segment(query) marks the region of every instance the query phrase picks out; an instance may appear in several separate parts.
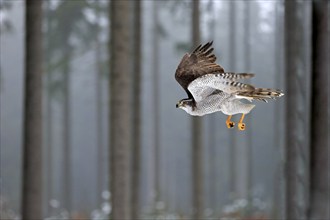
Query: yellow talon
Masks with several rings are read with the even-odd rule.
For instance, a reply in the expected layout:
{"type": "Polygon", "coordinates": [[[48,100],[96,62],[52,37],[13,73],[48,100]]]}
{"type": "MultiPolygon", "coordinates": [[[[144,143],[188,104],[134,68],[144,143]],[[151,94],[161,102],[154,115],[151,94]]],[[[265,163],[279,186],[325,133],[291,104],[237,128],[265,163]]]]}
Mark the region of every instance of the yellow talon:
{"type": "Polygon", "coordinates": [[[245,123],[238,123],[238,127],[240,131],[241,129],[241,131],[245,130],[245,123]]]}
{"type": "Polygon", "coordinates": [[[239,121],[238,125],[238,129],[242,131],[245,130],[245,123],[243,123],[244,118],[245,116],[243,113],[239,121]]]}
{"type": "Polygon", "coordinates": [[[235,125],[235,123],[230,120],[232,116],[230,115],[229,115],[226,121],[227,128],[229,128],[229,129],[234,127],[235,125]]]}

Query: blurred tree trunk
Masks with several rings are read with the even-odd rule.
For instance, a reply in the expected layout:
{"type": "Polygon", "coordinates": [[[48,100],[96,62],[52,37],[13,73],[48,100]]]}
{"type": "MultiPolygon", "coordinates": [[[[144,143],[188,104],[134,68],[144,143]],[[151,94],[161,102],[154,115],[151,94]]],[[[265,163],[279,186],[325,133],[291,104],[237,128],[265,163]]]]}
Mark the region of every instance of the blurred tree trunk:
{"type": "Polygon", "coordinates": [[[329,16],[328,12],[329,6],[329,2],[325,0],[314,0],[312,3],[312,56],[312,78],[311,87],[312,91],[311,102],[311,142],[310,147],[311,153],[310,174],[311,172],[310,185],[310,207],[308,219],[330,219],[329,207],[330,207],[329,197],[330,193],[329,186],[329,176],[330,172],[329,163],[329,128],[326,123],[329,121],[328,113],[329,83],[328,79],[329,71],[329,16]]]}
{"type": "Polygon", "coordinates": [[[96,73],[96,97],[97,119],[96,129],[97,131],[97,142],[96,140],[97,148],[97,200],[98,204],[101,204],[103,200],[102,199],[102,193],[104,189],[103,186],[104,181],[103,156],[104,152],[103,148],[102,121],[103,121],[102,106],[103,95],[102,90],[102,88],[103,90],[101,77],[102,77],[101,56],[101,41],[100,43],[99,40],[96,43],[96,64],[97,62],[96,73]]]}
{"type": "MultiPolygon", "coordinates": [[[[203,143],[202,130],[203,132],[202,123],[202,117],[193,117],[192,120],[192,162],[191,160],[192,166],[192,183],[193,217],[195,219],[201,219],[203,216],[203,167],[202,169],[203,163],[203,148],[202,150],[203,143]]],[[[199,0],[193,0],[192,3],[192,43],[193,47],[199,46],[200,42],[200,11],[199,7],[200,3],[199,0]]]]}
{"type": "Polygon", "coordinates": [[[22,170],[23,174],[22,183],[22,196],[21,211],[23,219],[43,219],[42,210],[42,1],[26,1],[25,28],[26,28],[25,43],[25,85],[23,129],[23,166],[22,170]]]}
{"type": "MultiPolygon", "coordinates": [[[[246,130],[246,139],[247,137],[245,153],[246,153],[246,168],[245,166],[246,174],[246,194],[245,196],[248,202],[248,207],[246,213],[247,216],[250,216],[251,212],[252,198],[252,178],[253,174],[252,169],[253,154],[252,152],[253,148],[252,143],[252,139],[253,127],[251,117],[247,117],[245,122],[251,126],[246,130]]],[[[244,47],[245,45],[244,52],[245,53],[244,58],[245,64],[244,64],[246,73],[251,71],[251,48],[250,15],[250,6],[251,2],[249,1],[245,1],[244,4],[244,47]]],[[[250,83],[250,80],[247,80],[247,83],[250,83]]]]}
{"type": "Polygon", "coordinates": [[[47,43],[46,62],[46,68],[48,69],[47,74],[47,101],[46,112],[47,110],[46,116],[47,114],[46,124],[47,128],[46,129],[47,134],[46,137],[46,145],[48,150],[47,153],[47,199],[46,203],[47,211],[47,215],[50,216],[53,214],[52,211],[52,206],[51,208],[49,202],[53,197],[53,142],[53,135],[52,137],[53,132],[52,125],[53,125],[52,120],[53,116],[52,101],[52,73],[49,67],[50,67],[51,63],[51,58],[49,50],[50,50],[50,44],[49,40],[51,36],[52,32],[51,27],[51,20],[50,16],[51,12],[51,6],[50,1],[47,1],[47,30],[46,39],[47,43]]]}
{"type": "MultiPolygon", "coordinates": [[[[95,90],[96,88],[96,98],[95,96],[96,104],[96,132],[97,156],[97,201],[98,205],[101,205],[103,201],[102,194],[104,187],[104,174],[105,176],[104,167],[104,163],[103,156],[105,152],[104,148],[103,139],[103,128],[102,130],[103,120],[102,102],[103,98],[102,75],[103,74],[102,67],[102,43],[100,39],[100,31],[101,33],[100,27],[101,17],[99,13],[99,9],[96,10],[98,21],[96,28],[97,28],[96,33],[96,49],[95,53],[96,71],[95,90]]],[[[98,8],[103,6],[97,3],[98,8]]]]}
{"type": "Polygon", "coordinates": [[[129,192],[130,186],[129,182],[130,170],[129,162],[130,158],[131,130],[130,121],[131,108],[130,101],[130,49],[130,26],[129,22],[130,12],[130,1],[111,1],[110,10],[110,17],[111,39],[109,51],[111,55],[110,64],[111,68],[110,89],[110,119],[111,123],[110,134],[111,168],[111,199],[113,209],[112,214],[112,219],[130,219],[130,197],[129,192]]]}
{"type": "Polygon", "coordinates": [[[159,153],[160,149],[159,138],[159,119],[160,121],[159,108],[160,105],[159,100],[159,49],[160,45],[159,40],[160,36],[159,35],[159,30],[160,26],[158,12],[159,14],[159,2],[154,0],[153,5],[153,35],[152,44],[153,52],[152,50],[153,60],[152,64],[153,82],[153,92],[154,120],[153,118],[154,126],[154,183],[154,206],[160,199],[160,157],[159,153]]]}
{"type": "Polygon", "coordinates": [[[306,78],[308,78],[306,73],[305,45],[303,33],[304,33],[304,2],[299,1],[287,0],[285,3],[285,35],[286,79],[286,122],[286,161],[285,159],[286,166],[285,170],[286,174],[286,214],[287,219],[306,219],[307,205],[308,200],[307,196],[308,192],[308,134],[307,130],[309,126],[306,113],[308,108],[308,99],[306,78]]]}
{"type": "MultiPolygon", "coordinates": [[[[209,146],[209,188],[208,186],[209,207],[212,208],[213,212],[216,210],[216,197],[217,193],[216,184],[217,177],[216,172],[216,146],[217,148],[216,139],[216,114],[211,114],[209,115],[208,116],[208,124],[209,130],[208,134],[209,146]]],[[[208,11],[211,15],[212,16],[209,22],[208,27],[210,35],[209,37],[209,41],[216,39],[216,11],[214,5],[214,0],[210,0],[208,4],[208,11]]]]}
{"type": "Polygon", "coordinates": [[[71,114],[70,91],[70,65],[72,49],[68,42],[69,38],[68,36],[66,41],[63,42],[64,46],[64,55],[63,53],[64,61],[62,71],[64,83],[63,93],[64,97],[63,110],[64,110],[63,117],[63,129],[62,131],[64,147],[63,155],[64,157],[63,172],[64,184],[63,207],[67,210],[70,215],[71,209],[72,190],[71,188],[72,184],[71,177],[72,179],[71,166],[71,155],[72,151],[71,146],[71,114]]]}
{"type": "Polygon", "coordinates": [[[132,203],[132,219],[139,219],[140,199],[139,195],[140,191],[140,182],[141,168],[140,170],[141,162],[141,67],[142,53],[141,46],[142,48],[141,31],[141,0],[136,0],[134,3],[134,38],[133,45],[134,49],[133,54],[133,105],[134,109],[133,114],[133,128],[132,147],[133,145],[132,154],[132,203]]]}
{"type": "MultiPolygon", "coordinates": [[[[281,103],[276,103],[275,107],[274,116],[274,149],[275,168],[274,181],[272,200],[273,205],[272,208],[272,218],[284,218],[282,213],[283,213],[282,196],[283,198],[283,184],[284,180],[283,175],[283,146],[281,142],[283,138],[282,136],[283,106],[281,103]],[[278,155],[277,158],[275,155],[278,155]]],[[[275,88],[281,88],[283,79],[283,22],[283,15],[282,11],[283,5],[283,1],[275,2],[275,21],[274,28],[275,26],[274,43],[274,57],[275,75],[274,73],[275,88]]]]}
{"type": "MultiPolygon", "coordinates": [[[[230,135],[229,156],[229,182],[230,200],[235,199],[236,195],[236,174],[237,170],[236,165],[236,137],[237,133],[236,130],[232,129],[233,130],[229,130],[230,135]]],[[[229,4],[229,36],[229,56],[230,60],[229,63],[230,71],[235,71],[236,65],[236,40],[235,42],[236,36],[236,16],[235,1],[230,1],[229,4]]]]}
{"type": "Polygon", "coordinates": [[[71,70],[71,61],[73,53],[73,47],[69,42],[72,31],[72,26],[67,24],[71,24],[73,19],[69,16],[70,12],[66,11],[71,8],[73,3],[68,1],[64,1],[59,7],[57,13],[61,12],[66,19],[66,20],[61,22],[68,22],[66,24],[62,23],[58,26],[63,28],[60,37],[62,41],[61,47],[59,51],[61,52],[61,66],[62,81],[60,86],[64,89],[62,93],[63,97],[63,106],[62,127],[63,153],[63,158],[62,171],[63,175],[62,198],[63,208],[69,212],[69,217],[72,210],[72,170],[71,157],[72,153],[71,140],[71,99],[70,88],[71,82],[70,78],[71,70]]]}

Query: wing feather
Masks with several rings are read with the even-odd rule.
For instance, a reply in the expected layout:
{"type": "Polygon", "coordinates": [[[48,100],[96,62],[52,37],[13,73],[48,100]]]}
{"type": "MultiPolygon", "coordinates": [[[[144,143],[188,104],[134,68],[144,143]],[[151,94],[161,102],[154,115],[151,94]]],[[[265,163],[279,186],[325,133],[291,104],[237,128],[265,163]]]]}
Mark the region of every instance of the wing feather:
{"type": "Polygon", "coordinates": [[[201,84],[197,84],[198,83],[194,84],[190,84],[188,87],[188,88],[191,93],[193,97],[196,102],[199,102],[206,99],[209,96],[215,93],[220,92],[218,93],[222,92],[222,91],[214,89],[210,87],[206,87],[201,84]]]}
{"type": "MultiPolygon", "coordinates": [[[[253,91],[255,90],[254,86],[236,81],[230,80],[223,77],[226,76],[226,73],[219,73],[217,74],[210,74],[204,75],[198,78],[193,81],[188,85],[188,89],[196,101],[199,101],[208,96],[211,93],[208,93],[210,88],[214,90],[220,90],[226,93],[230,94],[234,94],[240,92],[248,92],[253,91]]],[[[237,75],[236,73],[237,77],[239,77],[238,73],[237,75]]],[[[243,77],[243,75],[240,76],[243,77]]]]}
{"type": "Polygon", "coordinates": [[[255,74],[251,73],[240,73],[228,72],[224,72],[226,73],[221,73],[220,76],[221,77],[226,80],[234,81],[237,80],[243,79],[247,79],[251,78],[255,76],[255,74]]]}
{"type": "Polygon", "coordinates": [[[200,45],[190,54],[186,54],[182,59],[175,73],[175,77],[178,82],[185,90],[190,98],[192,98],[192,95],[188,89],[188,85],[194,80],[199,77],[204,75],[209,74],[223,73],[224,71],[223,67],[215,63],[217,57],[213,53],[213,48],[211,47],[213,42],[209,42],[204,45],[200,45]]]}

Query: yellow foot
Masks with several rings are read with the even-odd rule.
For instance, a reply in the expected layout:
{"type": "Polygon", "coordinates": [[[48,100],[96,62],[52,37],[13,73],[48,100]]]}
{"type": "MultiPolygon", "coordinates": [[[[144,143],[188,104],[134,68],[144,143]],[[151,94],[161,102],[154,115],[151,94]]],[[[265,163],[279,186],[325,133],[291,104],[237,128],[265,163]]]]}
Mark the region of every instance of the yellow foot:
{"type": "Polygon", "coordinates": [[[245,130],[245,123],[238,123],[238,129],[242,131],[245,130]]]}
{"type": "Polygon", "coordinates": [[[227,122],[226,123],[228,129],[229,129],[234,127],[235,125],[235,123],[231,121],[227,122]]]}

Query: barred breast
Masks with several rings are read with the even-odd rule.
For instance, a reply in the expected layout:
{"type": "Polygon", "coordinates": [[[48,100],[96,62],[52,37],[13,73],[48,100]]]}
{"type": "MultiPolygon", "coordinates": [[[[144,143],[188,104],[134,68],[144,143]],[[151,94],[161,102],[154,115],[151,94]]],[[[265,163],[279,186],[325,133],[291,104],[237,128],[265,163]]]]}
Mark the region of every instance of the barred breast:
{"type": "Polygon", "coordinates": [[[226,101],[222,103],[222,107],[221,110],[224,114],[229,115],[240,114],[238,113],[244,114],[248,114],[255,106],[256,105],[240,102],[242,101],[236,100],[226,100],[226,101]]]}
{"type": "Polygon", "coordinates": [[[219,111],[223,110],[222,109],[222,106],[223,102],[231,95],[224,93],[219,93],[217,94],[211,95],[207,97],[201,101],[196,103],[196,107],[194,109],[192,113],[192,115],[201,116],[219,111]]]}

